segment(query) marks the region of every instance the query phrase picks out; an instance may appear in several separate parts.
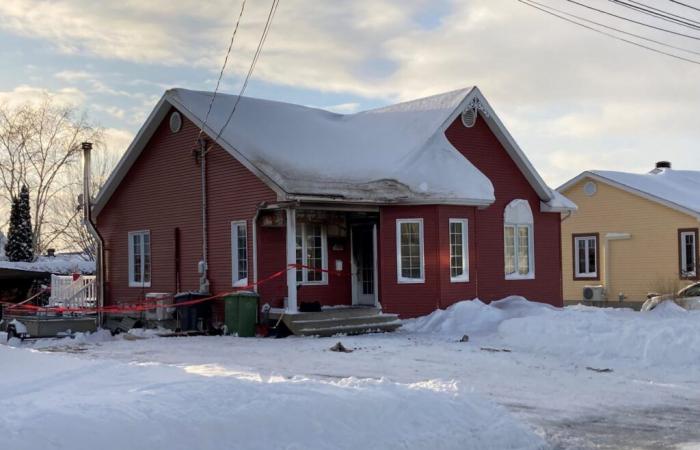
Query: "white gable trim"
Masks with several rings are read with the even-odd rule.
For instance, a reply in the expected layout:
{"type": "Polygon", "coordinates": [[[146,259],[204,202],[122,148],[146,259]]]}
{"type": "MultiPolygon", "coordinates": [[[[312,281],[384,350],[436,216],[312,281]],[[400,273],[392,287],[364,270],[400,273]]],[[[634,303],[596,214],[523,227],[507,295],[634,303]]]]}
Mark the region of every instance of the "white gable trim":
{"type": "Polygon", "coordinates": [[[631,187],[591,172],[585,171],[562,185],[556,190],[562,194],[582,180],[588,178],[611,186],[640,197],[662,205],[690,216],[700,221],[700,212],[684,207],[678,204],[637,189],[631,187]]]}
{"type": "Polygon", "coordinates": [[[454,121],[470,104],[474,99],[478,99],[482,106],[489,115],[483,114],[481,116],[486,122],[493,133],[526,178],[541,200],[545,203],[551,201],[554,197],[551,191],[514,139],[510,134],[493,109],[479,89],[475,86],[465,97],[458,106],[442,125],[439,131],[444,133],[454,121]]]}

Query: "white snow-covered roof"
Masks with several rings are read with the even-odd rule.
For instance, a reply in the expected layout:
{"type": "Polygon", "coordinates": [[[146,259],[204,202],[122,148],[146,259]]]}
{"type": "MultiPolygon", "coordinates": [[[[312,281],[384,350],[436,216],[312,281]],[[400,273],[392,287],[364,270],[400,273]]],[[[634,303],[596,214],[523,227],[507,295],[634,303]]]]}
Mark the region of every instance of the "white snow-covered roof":
{"type": "MultiPolygon", "coordinates": [[[[382,201],[398,201],[408,199],[450,200],[476,204],[489,204],[495,200],[491,181],[448,143],[443,133],[436,133],[469,92],[469,88],[373,110],[344,115],[298,105],[244,97],[240,99],[234,117],[221,133],[220,141],[225,141],[236,152],[268,177],[284,191],[291,194],[337,197],[348,199],[382,201]]],[[[167,92],[170,100],[203,123],[213,93],[179,89],[167,92]]],[[[223,127],[238,97],[219,94],[215,99],[206,126],[211,129],[210,136],[216,136],[223,127]]]]}
{"type": "Polygon", "coordinates": [[[54,257],[41,256],[32,262],[14,262],[6,260],[0,260],[0,269],[10,269],[35,272],[43,272],[57,274],[66,274],[77,273],[90,274],[95,273],[95,261],[89,261],[80,255],[72,254],[59,254],[54,257]]]}
{"type": "Polygon", "coordinates": [[[680,170],[662,168],[646,173],[633,173],[616,171],[596,170],[584,172],[560,187],[559,191],[564,191],[586,177],[610,184],[622,189],[700,218],[700,171],[680,170]]]}
{"type": "Polygon", "coordinates": [[[493,185],[489,179],[447,141],[445,130],[473,100],[479,102],[484,118],[540,197],[543,211],[565,210],[575,206],[546,186],[476,87],[472,87],[353,114],[339,114],[315,108],[274,101],[222,94],[217,94],[205,124],[204,123],[214,93],[181,89],[169,89],[155,108],[98,196],[93,213],[98,214],[172,106],[177,109],[223,148],[276,191],[280,200],[319,200],[378,203],[446,203],[485,206],[495,201],[493,185]],[[232,119],[225,125],[237,100],[237,106],[232,119]]]}

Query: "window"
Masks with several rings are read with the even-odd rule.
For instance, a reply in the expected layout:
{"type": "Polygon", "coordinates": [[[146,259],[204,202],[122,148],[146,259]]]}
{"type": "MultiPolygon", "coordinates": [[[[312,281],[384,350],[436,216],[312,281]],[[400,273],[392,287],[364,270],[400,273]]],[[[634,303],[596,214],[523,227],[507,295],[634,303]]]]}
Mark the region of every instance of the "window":
{"type": "Polygon", "coordinates": [[[232,267],[232,286],[237,287],[246,286],[248,283],[248,263],[247,240],[247,225],[245,221],[231,222],[232,267]]]}
{"type": "Polygon", "coordinates": [[[423,223],[422,219],[399,219],[397,222],[397,277],[399,283],[424,283],[424,270],[423,223]]]}
{"type": "Polygon", "coordinates": [[[696,279],[698,274],[697,269],[698,249],[697,245],[698,229],[679,229],[679,249],[680,271],[680,279],[696,279]]]}
{"type": "Polygon", "coordinates": [[[588,234],[573,234],[573,251],[574,273],[574,279],[599,279],[598,268],[598,255],[599,251],[598,242],[598,233],[590,233],[588,234]]]}
{"type": "Polygon", "coordinates": [[[321,270],[327,270],[327,247],[326,230],[322,225],[311,223],[298,223],[296,231],[296,263],[305,267],[297,270],[297,281],[304,284],[327,284],[327,273],[321,270]]]}
{"type": "Polygon", "coordinates": [[[128,233],[128,239],[129,249],[128,253],[129,263],[129,287],[151,287],[151,260],[150,235],[150,231],[137,231],[128,233]]]}
{"type": "Polygon", "coordinates": [[[467,219],[449,219],[450,251],[450,277],[452,282],[465,282],[469,281],[468,261],[468,239],[467,237],[468,223],[467,219]]]}
{"type": "Polygon", "coordinates": [[[534,255],[533,218],[529,203],[525,200],[519,199],[513,201],[505,207],[504,216],[504,262],[506,279],[534,279],[534,255]]]}

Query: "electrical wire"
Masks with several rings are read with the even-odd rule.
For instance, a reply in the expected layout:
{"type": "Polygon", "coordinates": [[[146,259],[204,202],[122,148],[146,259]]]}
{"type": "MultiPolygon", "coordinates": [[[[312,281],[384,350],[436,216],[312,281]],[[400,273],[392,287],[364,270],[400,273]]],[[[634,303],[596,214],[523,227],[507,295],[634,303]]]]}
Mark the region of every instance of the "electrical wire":
{"type": "Polygon", "coordinates": [[[695,30],[700,30],[700,26],[687,21],[683,18],[679,19],[672,17],[664,13],[657,12],[647,8],[630,3],[620,0],[608,0],[613,3],[630,9],[668,22],[673,24],[683,26],[695,30]]]}
{"type": "Polygon", "coordinates": [[[527,0],[528,2],[550,10],[555,11],[568,17],[583,21],[607,29],[626,35],[669,48],[700,56],[700,51],[696,51],[680,47],[673,45],[637,34],[629,32],[613,27],[573,14],[564,11],[539,2],[535,0],[527,0]]]}
{"type": "Polygon", "coordinates": [[[263,46],[268,35],[275,14],[280,0],[273,0],[267,19],[265,26],[249,69],[232,109],[226,121],[217,134],[215,141],[217,141],[226,127],[228,126],[247,87],[250,79],[261,54],[263,46]]]}
{"type": "Polygon", "coordinates": [[[608,11],[593,7],[589,5],[579,2],[575,0],[566,0],[567,2],[578,5],[587,9],[611,16],[616,18],[661,31],[695,40],[700,40],[700,37],[686,34],[678,32],[664,28],[655,26],[647,23],[634,20],[627,17],[615,14],[608,11]]]}
{"type": "Polygon", "coordinates": [[[203,129],[206,125],[209,116],[213,106],[213,104],[219,89],[221,81],[227,65],[229,57],[231,53],[234,42],[245,8],[246,0],[243,0],[241,4],[241,8],[232,33],[229,44],[218,78],[214,92],[210,102],[208,108],[205,118],[199,132],[197,140],[199,140],[203,133],[203,129]]]}
{"type": "Polygon", "coordinates": [[[670,53],[623,38],[587,25],[570,19],[530,3],[527,2],[531,0],[518,0],[519,2],[565,21],[572,23],[579,26],[590,30],[627,43],[642,48],[677,59],[695,64],[700,65],[700,61],[695,60],[670,53]]]}
{"type": "Polygon", "coordinates": [[[680,19],[686,20],[693,23],[700,25],[700,21],[694,20],[690,18],[675,14],[668,11],[657,8],[654,7],[636,0],[629,0],[629,2],[664,14],[680,19]]]}
{"type": "Polygon", "coordinates": [[[668,0],[679,5],[684,6],[691,9],[695,10],[700,11],[700,8],[695,6],[689,5],[680,1],[674,0],[668,0]]]}

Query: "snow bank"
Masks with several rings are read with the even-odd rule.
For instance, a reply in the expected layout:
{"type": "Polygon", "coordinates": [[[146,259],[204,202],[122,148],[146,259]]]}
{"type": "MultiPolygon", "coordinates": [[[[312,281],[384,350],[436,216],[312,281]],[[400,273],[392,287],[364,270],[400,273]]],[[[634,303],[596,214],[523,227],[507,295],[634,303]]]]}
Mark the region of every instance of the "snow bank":
{"type": "Polygon", "coordinates": [[[486,304],[479,300],[463,301],[454,304],[444,310],[439,309],[426,316],[404,321],[402,329],[409,332],[438,334],[448,336],[457,336],[493,333],[500,323],[508,319],[530,315],[539,315],[544,316],[555,311],[553,307],[541,303],[531,302],[522,297],[512,296],[499,301],[486,304]]]}
{"type": "Polygon", "coordinates": [[[547,448],[542,439],[512,418],[506,410],[474,394],[460,392],[455,384],[436,381],[408,384],[393,383],[386,380],[360,380],[351,378],[333,382],[324,382],[301,378],[242,376],[237,372],[227,372],[213,365],[176,367],[153,364],[133,364],[79,359],[63,355],[40,353],[0,346],[0,358],[3,362],[3,375],[0,379],[0,409],[7,412],[0,424],[3,448],[54,448],[120,450],[127,448],[211,449],[232,448],[261,449],[278,448],[301,449],[404,449],[409,448],[458,449],[530,449],[547,448]]]}
{"type": "Polygon", "coordinates": [[[432,334],[457,339],[463,335],[496,337],[500,339],[500,344],[514,350],[558,357],[571,362],[620,366],[631,365],[638,367],[673,367],[696,366],[700,358],[700,311],[687,311],[670,302],[666,302],[651,312],[643,313],[627,309],[597,308],[578,305],[561,309],[529,301],[521,297],[511,297],[487,305],[478,300],[458,302],[445,310],[438,310],[427,316],[406,321],[403,328],[408,332],[432,334]]]}

